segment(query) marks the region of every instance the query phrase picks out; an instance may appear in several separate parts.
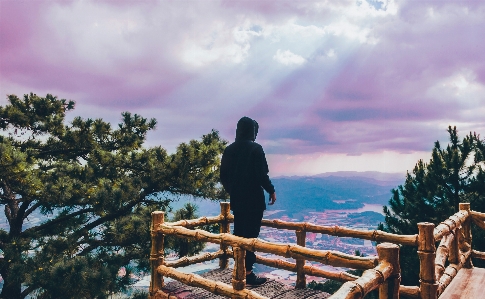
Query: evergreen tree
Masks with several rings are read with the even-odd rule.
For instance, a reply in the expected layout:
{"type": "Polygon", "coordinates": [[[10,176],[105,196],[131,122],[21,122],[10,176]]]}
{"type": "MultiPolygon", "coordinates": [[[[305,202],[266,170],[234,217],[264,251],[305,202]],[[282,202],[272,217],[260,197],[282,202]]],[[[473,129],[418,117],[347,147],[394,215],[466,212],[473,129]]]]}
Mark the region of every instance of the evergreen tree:
{"type": "MultiPolygon", "coordinates": [[[[392,196],[389,202],[389,207],[384,206],[385,224],[379,226],[379,229],[398,234],[418,234],[417,222],[430,222],[437,225],[458,211],[460,202],[470,202],[472,209],[479,210],[483,209],[485,190],[485,177],[483,171],[483,143],[477,134],[469,134],[460,141],[456,128],[449,126],[448,131],[451,140],[446,148],[442,148],[439,142],[435,142],[430,161],[426,163],[419,159],[411,174],[408,172],[405,183],[392,190],[392,196]]],[[[402,246],[400,252],[402,275],[402,283],[406,285],[416,285],[419,280],[419,261],[416,247],[402,246]]],[[[485,249],[482,232],[473,227],[473,247],[481,250],[485,249]]]]}
{"type": "Polygon", "coordinates": [[[14,95],[8,95],[9,104],[0,108],[0,204],[5,213],[1,225],[7,229],[0,229],[0,274],[5,281],[0,298],[25,298],[28,294],[42,298],[106,298],[107,294],[123,290],[131,283],[131,275],[134,271],[147,270],[150,246],[149,228],[151,210],[167,210],[172,194],[187,194],[208,198],[226,198],[218,183],[220,156],[226,144],[214,130],[200,139],[179,145],[175,153],[169,154],[161,147],[143,148],[147,132],[155,128],[156,122],[127,112],[122,113],[122,122],[115,128],[100,119],[93,120],[77,117],[69,124],[65,124],[65,113],[74,109],[74,102],[58,99],[51,95],[41,97],[31,93],[21,98],[14,95]],[[44,220],[39,223],[28,221],[40,216],[44,220]],[[123,266],[127,273],[118,273],[123,266]]]}

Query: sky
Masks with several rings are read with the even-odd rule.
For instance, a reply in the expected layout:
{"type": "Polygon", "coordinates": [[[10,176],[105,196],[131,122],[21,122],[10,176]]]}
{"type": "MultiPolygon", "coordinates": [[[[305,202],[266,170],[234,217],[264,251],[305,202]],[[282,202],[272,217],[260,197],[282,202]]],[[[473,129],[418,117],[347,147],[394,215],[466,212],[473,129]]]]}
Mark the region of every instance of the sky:
{"type": "Polygon", "coordinates": [[[173,152],[179,143],[196,139],[216,128],[228,142],[234,141],[236,122],[243,116],[249,116],[259,123],[260,129],[257,140],[264,148],[270,168],[270,176],[289,175],[307,175],[336,171],[379,171],[405,174],[420,159],[428,161],[435,141],[448,142],[448,125],[457,127],[462,136],[471,131],[485,135],[485,1],[348,0],[308,1],[258,0],[243,1],[187,0],[183,1],[151,0],[110,1],[0,0],[0,105],[7,105],[6,94],[21,95],[32,92],[43,96],[48,93],[76,102],[76,108],[67,117],[101,118],[114,124],[119,123],[123,110],[158,120],[157,129],[148,135],[146,146],[160,145],[173,152]]]}

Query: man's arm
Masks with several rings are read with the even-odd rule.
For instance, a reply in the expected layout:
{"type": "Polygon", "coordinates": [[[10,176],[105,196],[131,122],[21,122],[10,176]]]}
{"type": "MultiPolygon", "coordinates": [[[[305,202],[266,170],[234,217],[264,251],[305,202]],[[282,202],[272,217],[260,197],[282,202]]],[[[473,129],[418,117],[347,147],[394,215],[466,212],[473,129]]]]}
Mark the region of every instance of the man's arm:
{"type": "MultiPolygon", "coordinates": [[[[265,154],[262,148],[261,146],[258,152],[258,156],[257,160],[258,162],[258,166],[260,181],[261,186],[271,195],[275,194],[275,190],[274,186],[271,181],[268,174],[269,170],[266,158],[265,159],[265,154]]],[[[275,196],[275,201],[276,199],[276,194],[275,196]]]]}

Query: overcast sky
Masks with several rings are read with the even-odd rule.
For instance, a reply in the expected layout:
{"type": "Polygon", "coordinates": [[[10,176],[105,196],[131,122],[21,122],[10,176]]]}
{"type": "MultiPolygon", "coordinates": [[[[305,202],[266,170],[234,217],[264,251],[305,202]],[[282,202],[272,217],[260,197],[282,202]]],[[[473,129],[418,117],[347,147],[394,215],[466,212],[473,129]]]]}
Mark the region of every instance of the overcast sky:
{"type": "Polygon", "coordinates": [[[312,174],[341,170],[399,172],[410,171],[419,158],[429,160],[434,141],[447,141],[447,127],[456,125],[462,136],[471,130],[485,135],[485,1],[277,1],[254,0],[250,1],[98,1],[22,1],[0,0],[0,105],[6,105],[6,94],[48,93],[76,101],[76,108],[68,117],[102,118],[116,124],[121,118],[121,112],[127,111],[158,120],[157,129],[148,136],[147,145],[161,145],[172,152],[178,143],[199,137],[214,128],[227,140],[234,140],[236,121],[243,116],[253,117],[261,125],[257,141],[264,146],[270,165],[270,175],[312,174]]]}

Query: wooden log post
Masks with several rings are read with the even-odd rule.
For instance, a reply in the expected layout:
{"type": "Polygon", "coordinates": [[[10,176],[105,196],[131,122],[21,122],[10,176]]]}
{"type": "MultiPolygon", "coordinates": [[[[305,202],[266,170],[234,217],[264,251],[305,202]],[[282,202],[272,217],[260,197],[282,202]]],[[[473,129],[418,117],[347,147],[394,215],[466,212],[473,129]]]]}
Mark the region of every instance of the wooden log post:
{"type": "Polygon", "coordinates": [[[438,284],[436,280],[435,269],[435,263],[436,251],[434,235],[434,231],[435,225],[432,223],[423,222],[418,224],[418,254],[420,262],[420,291],[422,299],[437,299],[437,294],[438,284]]]}
{"type": "Polygon", "coordinates": [[[232,280],[233,289],[238,291],[244,289],[246,284],[246,275],[245,262],[246,250],[242,248],[237,246],[233,246],[234,260],[235,264],[234,265],[232,280]]]}
{"type": "MultiPolygon", "coordinates": [[[[221,210],[221,214],[220,214],[223,218],[222,222],[220,224],[220,233],[230,233],[230,224],[229,220],[230,210],[230,203],[228,202],[221,202],[220,205],[221,210]]],[[[228,267],[228,246],[222,243],[220,245],[220,250],[224,252],[223,256],[219,258],[219,265],[220,269],[227,269],[228,267]]]]}
{"type": "MultiPolygon", "coordinates": [[[[295,288],[299,289],[303,289],[306,288],[306,279],[304,269],[305,263],[305,259],[303,258],[297,258],[296,260],[296,264],[297,276],[295,288]]],[[[296,233],[297,241],[297,245],[304,247],[305,247],[306,237],[306,232],[301,230],[297,230],[296,233]]]]}
{"type": "Polygon", "coordinates": [[[377,251],[379,259],[379,263],[382,263],[386,262],[392,264],[392,271],[389,277],[384,283],[379,286],[379,299],[399,299],[400,286],[401,276],[401,272],[399,258],[399,246],[395,244],[389,243],[382,243],[377,246],[377,251]]]}
{"type": "Polygon", "coordinates": [[[158,229],[159,225],[164,223],[164,212],[160,211],[155,211],[151,213],[152,218],[151,225],[151,251],[150,256],[151,274],[150,289],[149,287],[150,298],[154,298],[156,294],[163,286],[163,277],[157,270],[158,266],[163,264],[164,258],[164,237],[162,234],[158,234],[158,229]]]}
{"type": "MultiPolygon", "coordinates": [[[[472,241],[471,222],[470,203],[459,203],[459,207],[460,211],[465,211],[469,214],[466,220],[462,225],[462,230],[463,240],[460,240],[460,242],[463,242],[463,246],[458,246],[463,248],[462,250],[463,252],[467,252],[471,250],[472,248],[472,241]]],[[[464,268],[473,268],[473,266],[471,258],[469,258],[464,265],[464,268]]]]}

